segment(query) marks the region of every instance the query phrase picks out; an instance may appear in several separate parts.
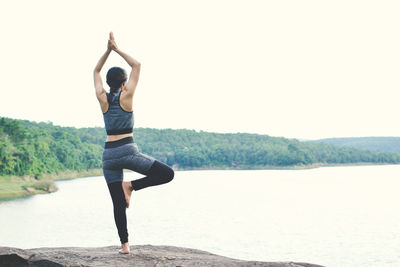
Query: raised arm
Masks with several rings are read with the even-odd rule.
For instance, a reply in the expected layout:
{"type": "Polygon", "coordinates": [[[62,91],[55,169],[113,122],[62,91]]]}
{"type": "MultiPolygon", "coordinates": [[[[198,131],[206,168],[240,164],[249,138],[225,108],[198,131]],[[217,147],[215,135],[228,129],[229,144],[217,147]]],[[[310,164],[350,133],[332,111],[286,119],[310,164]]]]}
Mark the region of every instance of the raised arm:
{"type": "Polygon", "coordinates": [[[96,95],[100,103],[101,105],[103,101],[107,102],[106,92],[103,86],[102,78],[101,77],[100,72],[104,64],[112,50],[108,48],[107,50],[102,56],[98,62],[95,68],[93,73],[95,90],[96,90],[96,95]]]}
{"type": "Polygon", "coordinates": [[[112,42],[111,39],[112,33],[110,33],[110,38],[108,41],[107,49],[106,51],[99,60],[96,66],[93,73],[96,96],[101,106],[102,111],[105,112],[108,108],[107,94],[103,86],[102,78],[101,77],[100,72],[112,50],[113,50],[115,42],[112,42]]]}

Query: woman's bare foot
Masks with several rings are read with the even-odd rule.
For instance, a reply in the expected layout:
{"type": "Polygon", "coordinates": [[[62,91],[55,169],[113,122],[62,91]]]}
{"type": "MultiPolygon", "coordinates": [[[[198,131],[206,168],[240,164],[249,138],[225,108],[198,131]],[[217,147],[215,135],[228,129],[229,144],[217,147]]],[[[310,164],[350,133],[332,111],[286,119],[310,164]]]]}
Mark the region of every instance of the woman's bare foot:
{"type": "Polygon", "coordinates": [[[121,249],[119,251],[120,254],[128,254],[130,253],[130,249],[129,244],[128,242],[121,244],[121,249]]]}
{"type": "Polygon", "coordinates": [[[129,208],[131,195],[132,193],[133,188],[132,187],[131,182],[122,182],[122,186],[125,197],[126,203],[127,208],[129,208]]]}

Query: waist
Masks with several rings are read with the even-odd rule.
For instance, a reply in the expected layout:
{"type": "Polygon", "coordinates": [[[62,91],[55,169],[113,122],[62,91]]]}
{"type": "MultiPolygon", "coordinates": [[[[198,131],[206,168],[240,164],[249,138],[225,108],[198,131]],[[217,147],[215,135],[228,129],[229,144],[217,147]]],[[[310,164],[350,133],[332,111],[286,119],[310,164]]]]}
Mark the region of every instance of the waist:
{"type": "Polygon", "coordinates": [[[132,133],[128,133],[126,134],[111,135],[107,135],[106,142],[111,142],[119,140],[124,138],[131,137],[133,138],[133,134],[132,133]]]}
{"type": "Polygon", "coordinates": [[[134,143],[134,141],[133,136],[129,136],[120,139],[111,141],[107,140],[105,143],[104,148],[113,148],[117,147],[130,143],[134,143]]]}

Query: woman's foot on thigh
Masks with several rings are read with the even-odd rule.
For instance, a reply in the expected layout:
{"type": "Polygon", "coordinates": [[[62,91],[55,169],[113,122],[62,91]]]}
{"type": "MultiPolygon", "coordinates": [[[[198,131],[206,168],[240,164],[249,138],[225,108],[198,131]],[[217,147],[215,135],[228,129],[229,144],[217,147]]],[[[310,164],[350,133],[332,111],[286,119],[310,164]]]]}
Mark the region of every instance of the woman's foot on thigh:
{"type": "Polygon", "coordinates": [[[126,207],[129,208],[131,195],[132,193],[132,188],[133,190],[131,183],[132,182],[124,182],[123,180],[122,184],[122,188],[125,196],[126,203],[126,207]]]}

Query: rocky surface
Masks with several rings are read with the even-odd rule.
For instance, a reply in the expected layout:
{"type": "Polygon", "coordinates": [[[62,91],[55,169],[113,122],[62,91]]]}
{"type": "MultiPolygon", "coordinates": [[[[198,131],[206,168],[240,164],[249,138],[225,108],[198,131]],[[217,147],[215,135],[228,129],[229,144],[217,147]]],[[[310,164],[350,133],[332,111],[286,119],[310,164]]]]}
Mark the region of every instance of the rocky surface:
{"type": "Polygon", "coordinates": [[[131,247],[131,254],[127,255],[122,255],[118,253],[119,246],[97,247],[65,247],[45,248],[23,249],[8,247],[0,247],[0,266],[84,266],[172,266],[176,267],[193,266],[256,266],[279,267],[322,267],[320,265],[292,262],[273,262],[247,261],[229,258],[194,249],[168,246],[136,245],[131,247]]]}

